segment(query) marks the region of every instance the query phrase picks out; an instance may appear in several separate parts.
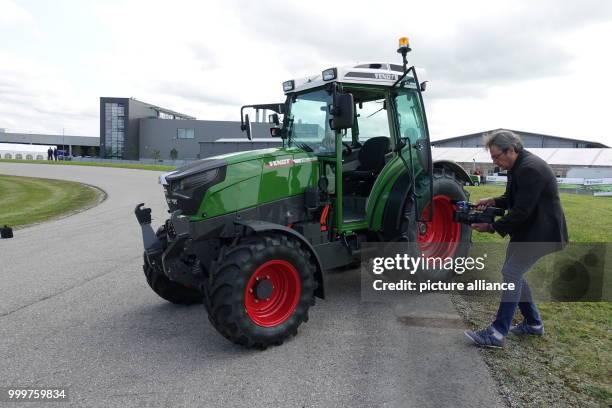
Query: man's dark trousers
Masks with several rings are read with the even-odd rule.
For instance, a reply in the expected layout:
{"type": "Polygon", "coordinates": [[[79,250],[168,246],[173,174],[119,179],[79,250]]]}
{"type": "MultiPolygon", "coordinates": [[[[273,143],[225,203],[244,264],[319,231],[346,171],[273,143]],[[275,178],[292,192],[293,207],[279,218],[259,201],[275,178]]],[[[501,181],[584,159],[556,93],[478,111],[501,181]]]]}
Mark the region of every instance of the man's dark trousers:
{"type": "Polygon", "coordinates": [[[507,290],[502,293],[502,297],[495,320],[492,325],[497,330],[503,335],[506,336],[512,323],[513,318],[518,304],[518,306],[528,325],[541,325],[542,323],[540,315],[536,306],[533,301],[531,291],[526,281],[523,276],[537,261],[541,257],[537,253],[528,250],[520,244],[515,244],[511,243],[508,247],[504,264],[502,268],[503,279],[504,283],[513,283],[515,290],[507,290]]]}

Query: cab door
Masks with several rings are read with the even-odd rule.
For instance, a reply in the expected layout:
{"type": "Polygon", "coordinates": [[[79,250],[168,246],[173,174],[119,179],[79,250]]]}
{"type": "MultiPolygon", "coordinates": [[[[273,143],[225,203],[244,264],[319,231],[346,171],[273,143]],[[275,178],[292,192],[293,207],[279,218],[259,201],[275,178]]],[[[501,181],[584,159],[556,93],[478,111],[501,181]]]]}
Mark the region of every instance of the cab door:
{"type": "Polygon", "coordinates": [[[431,211],[427,210],[429,203],[432,202],[433,173],[430,142],[426,119],[420,92],[415,86],[409,83],[404,87],[393,90],[393,99],[396,110],[396,131],[399,137],[402,148],[400,154],[407,168],[412,174],[413,188],[412,193],[416,207],[417,221],[431,221],[431,211]]]}

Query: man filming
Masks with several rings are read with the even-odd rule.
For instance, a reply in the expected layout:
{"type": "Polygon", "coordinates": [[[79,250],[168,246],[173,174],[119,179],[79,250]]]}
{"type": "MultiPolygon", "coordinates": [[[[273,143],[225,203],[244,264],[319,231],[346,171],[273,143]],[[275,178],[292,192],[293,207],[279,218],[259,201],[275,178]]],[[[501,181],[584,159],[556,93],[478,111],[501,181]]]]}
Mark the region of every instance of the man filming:
{"type": "Polygon", "coordinates": [[[540,335],[544,333],[543,323],[537,308],[533,301],[529,287],[523,276],[543,255],[562,249],[568,240],[566,223],[558,192],[556,177],[553,171],[545,161],[525,150],[519,136],[508,130],[497,130],[486,137],[485,144],[495,165],[507,171],[508,175],[505,193],[500,197],[479,200],[476,205],[479,210],[491,206],[499,207],[507,210],[506,215],[491,224],[485,223],[472,224],[471,227],[478,232],[498,233],[502,236],[511,235],[502,270],[503,282],[514,283],[515,289],[503,292],[495,320],[486,328],[476,331],[469,330],[464,333],[478,346],[500,348],[504,347],[506,335],[510,332],[516,335],[540,335]],[[522,322],[511,327],[517,304],[523,316],[522,322]]]}

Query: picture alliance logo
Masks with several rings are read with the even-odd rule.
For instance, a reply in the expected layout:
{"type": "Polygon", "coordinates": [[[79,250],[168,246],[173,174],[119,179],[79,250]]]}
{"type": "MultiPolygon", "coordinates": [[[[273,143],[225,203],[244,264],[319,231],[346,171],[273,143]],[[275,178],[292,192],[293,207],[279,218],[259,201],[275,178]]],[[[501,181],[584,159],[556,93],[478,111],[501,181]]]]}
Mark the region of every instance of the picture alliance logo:
{"type": "Polygon", "coordinates": [[[419,271],[436,270],[442,270],[453,271],[457,274],[462,274],[467,271],[474,271],[472,270],[482,271],[485,267],[485,260],[488,254],[478,257],[460,257],[454,258],[448,257],[444,258],[438,257],[427,257],[423,254],[417,257],[410,256],[407,254],[397,254],[392,257],[376,257],[372,259],[372,272],[377,275],[383,274],[384,272],[393,271],[405,272],[413,275],[419,271]]]}

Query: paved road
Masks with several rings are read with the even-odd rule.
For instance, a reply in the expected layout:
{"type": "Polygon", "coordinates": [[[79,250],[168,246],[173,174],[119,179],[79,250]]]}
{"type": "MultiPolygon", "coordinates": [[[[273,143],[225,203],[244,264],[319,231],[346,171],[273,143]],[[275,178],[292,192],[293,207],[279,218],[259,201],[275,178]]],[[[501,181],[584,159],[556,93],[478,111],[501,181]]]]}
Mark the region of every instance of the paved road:
{"type": "Polygon", "coordinates": [[[155,172],[121,169],[0,163],[0,173],[73,180],[98,186],[107,192],[108,199],[98,206],[74,216],[16,231],[14,239],[0,242],[0,386],[68,386],[71,406],[120,407],[132,406],[153,407],[442,407],[503,406],[495,385],[478,351],[470,345],[458,326],[458,317],[446,296],[419,296],[400,306],[361,302],[358,271],[329,274],[328,300],[318,302],[297,337],[265,351],[244,350],[219,336],[208,322],[202,306],[180,307],[162,301],[148,288],[142,273],[140,232],[132,213],[135,203],[144,201],[153,208],[154,224],[163,222],[165,202],[155,172]]]}

